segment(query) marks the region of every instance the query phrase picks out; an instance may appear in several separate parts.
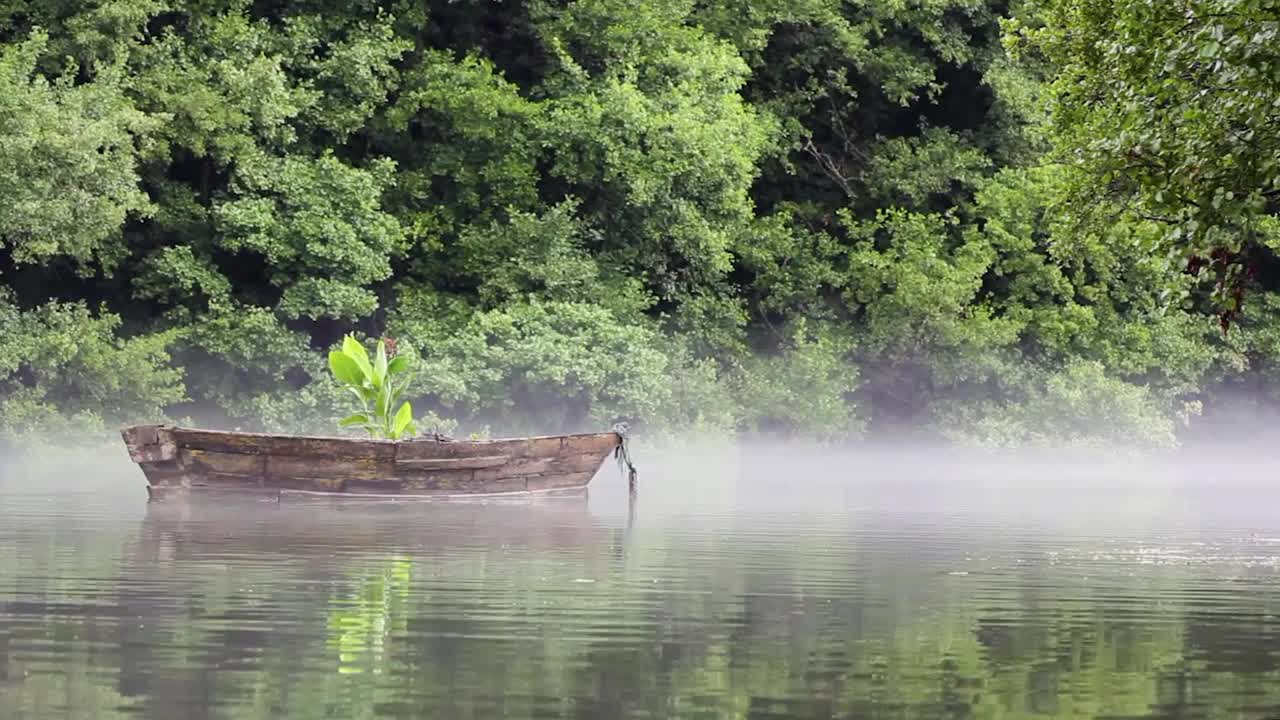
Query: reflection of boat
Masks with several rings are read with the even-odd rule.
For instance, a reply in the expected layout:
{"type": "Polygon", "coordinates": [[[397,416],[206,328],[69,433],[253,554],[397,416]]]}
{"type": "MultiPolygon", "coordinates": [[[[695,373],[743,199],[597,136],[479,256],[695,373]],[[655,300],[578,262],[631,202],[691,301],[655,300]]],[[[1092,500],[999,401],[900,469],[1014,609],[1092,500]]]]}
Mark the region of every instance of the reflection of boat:
{"type": "Polygon", "coordinates": [[[250,497],[227,497],[218,502],[151,502],[118,553],[120,560],[109,600],[93,591],[107,609],[93,607],[85,622],[111,622],[111,631],[101,630],[104,641],[117,642],[104,655],[119,668],[120,684],[143,717],[201,716],[216,681],[218,691],[237,690],[243,677],[257,689],[264,681],[287,688],[302,687],[296,697],[318,697],[333,684],[330,673],[389,673],[397,668],[431,661],[428,649],[448,652],[466,631],[483,627],[485,612],[518,607],[530,597],[570,597],[605,616],[613,610],[609,593],[573,593],[576,578],[612,578],[622,558],[622,532],[594,515],[583,492],[555,500],[537,494],[433,503],[353,502],[345,499],[298,502],[259,502],[250,497]],[[202,665],[220,672],[190,674],[172,664],[175,651],[198,654],[202,665]],[[108,609],[116,608],[138,622],[120,622],[108,609]],[[193,712],[174,711],[175,698],[188,702],[193,712]],[[314,684],[295,685],[303,674],[314,684]]]}
{"type": "Polygon", "coordinates": [[[437,558],[490,553],[507,554],[513,551],[563,551],[592,555],[615,548],[620,534],[590,513],[586,497],[582,493],[553,502],[526,495],[524,502],[513,499],[440,503],[425,506],[396,503],[265,503],[246,498],[230,498],[220,503],[156,503],[148,507],[137,539],[131,543],[130,555],[138,559],[194,560],[227,557],[316,559],[323,564],[348,555],[427,555],[437,558]]]}
{"type": "Polygon", "coordinates": [[[475,441],[458,441],[431,437],[398,441],[214,431],[157,425],[127,427],[121,432],[132,459],[141,467],[148,481],[151,498],[186,495],[196,491],[223,491],[266,494],[277,497],[284,493],[409,497],[429,497],[540,492],[584,489],[610,453],[622,443],[622,436],[615,432],[475,441]]]}

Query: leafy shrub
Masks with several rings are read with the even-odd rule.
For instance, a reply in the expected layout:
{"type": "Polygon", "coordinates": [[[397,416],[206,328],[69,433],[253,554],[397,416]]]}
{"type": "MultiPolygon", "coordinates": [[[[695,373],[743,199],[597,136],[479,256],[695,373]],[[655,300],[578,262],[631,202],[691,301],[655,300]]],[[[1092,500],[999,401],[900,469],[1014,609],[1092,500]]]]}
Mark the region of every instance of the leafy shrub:
{"type": "Polygon", "coordinates": [[[170,358],[166,348],[174,340],[171,332],[123,338],[119,335],[120,318],[110,313],[93,314],[83,303],[47,303],[27,311],[20,310],[0,291],[0,436],[81,435],[102,431],[111,426],[135,422],[155,422],[165,417],[165,408],[186,398],[180,370],[169,367],[170,358]]]}
{"type": "Polygon", "coordinates": [[[984,447],[1111,447],[1137,450],[1176,447],[1175,421],[1148,388],[1108,376],[1101,362],[1074,361],[1061,370],[1049,374],[1025,392],[1025,397],[1002,402],[939,403],[935,411],[939,430],[945,437],[960,444],[984,447]]]}
{"type": "Polygon", "coordinates": [[[804,321],[796,322],[787,347],[776,356],[747,358],[738,384],[740,388],[739,397],[743,415],[740,427],[755,432],[772,432],[788,435],[806,435],[823,440],[837,440],[860,434],[865,421],[858,416],[856,406],[846,398],[859,386],[858,368],[849,361],[849,343],[838,340],[829,333],[809,332],[804,321]]]}
{"type": "Polygon", "coordinates": [[[344,339],[341,350],[329,353],[329,364],[334,377],[348,389],[359,402],[360,411],[340,420],[341,427],[361,427],[373,438],[397,439],[416,433],[411,406],[408,400],[400,404],[398,410],[393,410],[411,384],[415,374],[412,360],[406,355],[398,355],[389,359],[386,340],[379,340],[373,362],[363,346],[348,334],[344,339]]]}

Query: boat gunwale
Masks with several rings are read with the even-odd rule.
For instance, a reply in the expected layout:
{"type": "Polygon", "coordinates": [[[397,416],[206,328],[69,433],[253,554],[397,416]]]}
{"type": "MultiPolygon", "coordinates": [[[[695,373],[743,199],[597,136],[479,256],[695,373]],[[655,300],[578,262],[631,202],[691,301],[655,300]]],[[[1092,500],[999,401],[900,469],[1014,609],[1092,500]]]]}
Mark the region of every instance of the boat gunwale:
{"type": "Polygon", "coordinates": [[[395,445],[428,442],[435,442],[455,444],[478,444],[580,437],[594,437],[619,434],[613,430],[606,431],[475,439],[436,439],[429,435],[423,435],[416,438],[394,440],[343,436],[315,435],[302,435],[283,433],[267,433],[210,429],[164,424],[141,424],[124,427],[121,431],[128,431],[140,428],[153,428],[178,433],[188,432],[224,436],[234,436],[267,439],[296,439],[366,444],[395,445]]]}

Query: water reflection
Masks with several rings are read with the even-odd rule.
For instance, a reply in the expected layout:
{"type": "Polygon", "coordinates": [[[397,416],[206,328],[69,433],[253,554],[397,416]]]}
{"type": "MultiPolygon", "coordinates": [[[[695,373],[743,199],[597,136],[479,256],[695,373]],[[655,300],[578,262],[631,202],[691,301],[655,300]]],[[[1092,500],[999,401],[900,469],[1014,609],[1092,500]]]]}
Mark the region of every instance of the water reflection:
{"type": "Polygon", "coordinates": [[[145,505],[103,492],[70,497],[30,491],[0,500],[0,718],[604,717],[1276,717],[1280,712],[1280,535],[1251,504],[1213,509],[1196,494],[1151,494],[1144,505],[1110,491],[1036,495],[1036,503],[938,489],[926,494],[813,482],[802,498],[774,478],[750,486],[701,483],[675,473],[645,476],[629,532],[625,488],[607,485],[590,498],[539,503],[145,505]]]}

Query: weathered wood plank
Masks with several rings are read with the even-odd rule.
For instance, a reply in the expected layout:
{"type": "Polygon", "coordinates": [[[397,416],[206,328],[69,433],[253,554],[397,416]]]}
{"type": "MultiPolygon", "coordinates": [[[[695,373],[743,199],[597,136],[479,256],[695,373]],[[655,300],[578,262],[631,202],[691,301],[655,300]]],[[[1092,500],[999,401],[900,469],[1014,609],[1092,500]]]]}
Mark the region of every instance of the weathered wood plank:
{"type": "Polygon", "coordinates": [[[374,459],[390,461],[394,459],[396,443],[389,441],[380,441],[346,438],[303,437],[188,429],[176,429],[174,434],[178,447],[185,448],[230,453],[279,455],[323,459],[333,458],[350,459],[374,459]]]}
{"type": "Polygon", "coordinates": [[[269,477],[264,480],[264,487],[277,489],[306,490],[320,492],[342,492],[346,484],[353,481],[340,478],[326,477],[269,477]]]}
{"type": "Polygon", "coordinates": [[[595,472],[583,472],[579,473],[561,474],[526,478],[526,488],[531,491],[578,487],[587,485],[594,476],[595,472]]]}
{"type": "Polygon", "coordinates": [[[589,471],[594,473],[600,469],[609,457],[607,453],[592,452],[575,455],[568,455],[559,459],[553,469],[560,472],[572,473],[585,472],[589,471]]]}
{"type": "Polygon", "coordinates": [[[518,456],[533,458],[541,458],[558,456],[562,451],[564,438],[556,437],[534,438],[523,440],[512,441],[515,447],[519,449],[518,456]]]}
{"type": "Polygon", "coordinates": [[[440,458],[403,459],[397,458],[396,463],[397,468],[409,468],[421,470],[450,469],[477,469],[497,467],[505,465],[510,461],[510,457],[506,455],[491,455],[488,456],[440,458]]]}
{"type": "Polygon", "coordinates": [[[474,482],[448,487],[438,487],[434,490],[443,494],[467,494],[490,493],[523,492],[526,488],[525,479],[521,477],[479,482],[474,482]]]}
{"type": "Polygon", "coordinates": [[[343,492],[351,494],[370,494],[383,495],[401,493],[404,489],[404,482],[397,480],[380,480],[376,481],[350,480],[344,483],[342,488],[343,492]]]}
{"type": "Polygon", "coordinates": [[[210,472],[195,476],[190,476],[189,487],[196,488],[259,489],[263,487],[262,476],[225,473],[210,472]]]}
{"type": "Polygon", "coordinates": [[[401,443],[397,448],[397,461],[402,463],[415,460],[469,458],[499,456],[518,457],[523,449],[522,441],[463,441],[441,442],[426,440],[418,440],[401,443]]]}
{"type": "Polygon", "coordinates": [[[403,470],[397,472],[396,478],[406,490],[411,489],[415,490],[441,488],[454,488],[467,486],[473,482],[474,470],[437,470],[427,471],[403,470]]]}
{"type": "Polygon", "coordinates": [[[406,484],[391,491],[387,490],[385,485],[374,485],[353,480],[347,484],[346,494],[383,497],[387,498],[404,497],[408,498],[417,497],[457,496],[483,494],[517,493],[525,491],[524,478],[509,478],[493,483],[464,483],[406,484]]]}
{"type": "Polygon", "coordinates": [[[523,492],[526,488],[525,478],[520,477],[518,478],[509,478],[493,481],[489,481],[481,483],[477,482],[466,489],[466,492],[473,493],[490,493],[523,492]]]}
{"type": "Polygon", "coordinates": [[[266,455],[216,452],[196,449],[183,448],[179,452],[180,459],[185,467],[194,473],[218,472],[245,475],[255,475],[260,476],[266,474],[266,455]]]}
{"type": "Polygon", "coordinates": [[[293,438],[283,437],[273,439],[270,445],[271,453],[275,455],[291,455],[302,457],[357,459],[371,459],[387,463],[394,462],[396,443],[388,441],[380,441],[345,439],[338,441],[313,438],[293,438]]]}
{"type": "Polygon", "coordinates": [[[566,454],[584,454],[597,453],[601,455],[611,451],[619,444],[619,436],[614,433],[599,433],[601,434],[570,436],[565,437],[562,451],[566,454]]]}
{"type": "Polygon", "coordinates": [[[401,462],[422,459],[478,457],[504,455],[514,458],[529,457],[555,457],[566,451],[575,453],[611,450],[617,443],[617,435],[613,433],[596,433],[598,434],[497,440],[440,442],[428,440],[401,442],[396,449],[397,460],[401,462]]]}
{"type": "Polygon", "coordinates": [[[266,457],[265,474],[271,478],[322,478],[342,480],[375,480],[381,478],[390,478],[394,473],[392,459],[366,458],[333,458],[321,460],[315,458],[286,455],[271,455],[266,457]]]}
{"type": "Polygon", "coordinates": [[[592,474],[600,468],[605,458],[597,453],[544,458],[527,458],[515,460],[503,466],[476,471],[475,480],[486,481],[509,477],[541,475],[572,474],[590,471],[592,474]]]}
{"type": "Polygon", "coordinates": [[[531,476],[546,473],[554,464],[557,458],[526,458],[515,460],[503,466],[479,470],[475,474],[475,480],[483,482],[493,481],[503,478],[531,476]]]}
{"type": "Polygon", "coordinates": [[[207,430],[179,429],[175,434],[175,440],[180,448],[230,453],[255,454],[266,452],[267,447],[262,435],[233,433],[207,430]]]}

